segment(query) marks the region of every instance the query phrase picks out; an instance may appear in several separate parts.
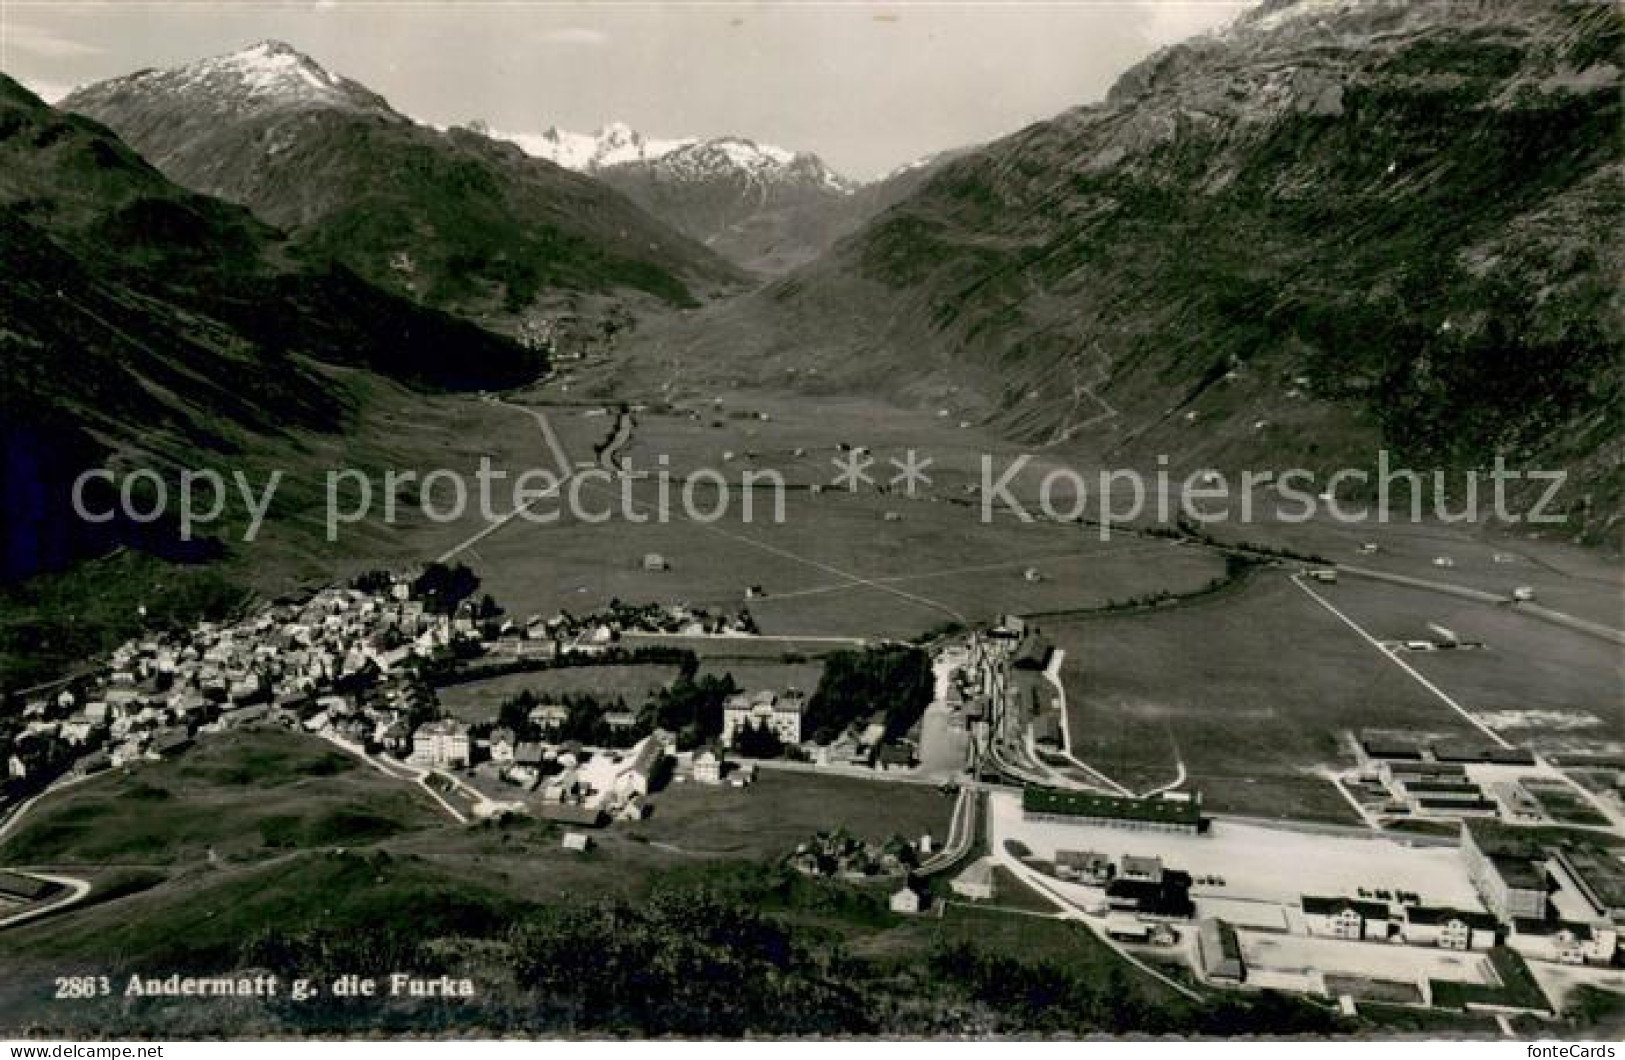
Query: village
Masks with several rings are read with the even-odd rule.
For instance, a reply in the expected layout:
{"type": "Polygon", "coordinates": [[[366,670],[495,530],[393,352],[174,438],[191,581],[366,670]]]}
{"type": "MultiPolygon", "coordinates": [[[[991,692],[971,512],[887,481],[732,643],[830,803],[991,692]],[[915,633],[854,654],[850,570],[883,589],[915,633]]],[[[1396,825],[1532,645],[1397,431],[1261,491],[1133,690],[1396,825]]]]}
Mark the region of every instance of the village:
{"type": "MultiPolygon", "coordinates": [[[[559,824],[565,850],[592,850],[595,830],[644,819],[670,784],[746,790],[771,769],[853,773],[937,786],[958,797],[947,832],[866,842],[834,829],[782,852],[786,864],[802,873],[885,887],[893,914],[929,917],[949,901],[999,907],[1013,887],[1051,910],[1043,915],[1083,923],[1126,958],[1167,979],[1171,967],[1211,987],[1284,990],[1332,999],[1350,1012],[1364,1004],[1458,1007],[1497,1013],[1552,1012],[1552,995],[1579,983],[1618,981],[1625,902],[1625,865],[1582,827],[1556,831],[1541,807],[1557,787],[1594,810],[1596,839],[1613,830],[1616,805],[1568,785],[1564,773],[1527,749],[1422,740],[1380,731],[1347,734],[1355,764],[1336,780],[1371,811],[1370,827],[1267,824],[1206,811],[1201,792],[1186,784],[1135,793],[1073,755],[1060,672],[1064,654],[1018,615],[933,643],[924,711],[861,713],[814,734],[807,689],[715,686],[718,726],[662,725],[659,703],[602,704],[516,696],[488,723],[461,721],[441,709],[436,686],[483,676],[685,657],[661,636],[752,638],[749,614],[719,615],[677,605],[615,605],[588,615],[508,619],[465,569],[433,566],[406,574],[376,572],[240,619],[138,638],[115,649],[101,670],[29,699],[0,749],[11,812],[36,794],[140,761],[172,757],[213,733],[244,726],[299,728],[428,791],[458,823],[520,814],[559,824]],[[1384,826],[1402,818],[1427,819],[1440,827],[1411,834],[1384,826]]],[[[11,904],[43,900],[50,881],[9,872],[11,904]]]]}

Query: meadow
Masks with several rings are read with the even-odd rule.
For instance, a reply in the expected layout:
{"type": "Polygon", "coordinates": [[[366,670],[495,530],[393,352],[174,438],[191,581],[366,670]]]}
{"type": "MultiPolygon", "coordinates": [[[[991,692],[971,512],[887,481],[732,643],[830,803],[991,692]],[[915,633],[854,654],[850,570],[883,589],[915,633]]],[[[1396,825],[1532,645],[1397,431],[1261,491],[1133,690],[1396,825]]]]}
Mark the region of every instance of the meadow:
{"type": "Polygon", "coordinates": [[[1596,637],[1570,630],[1519,612],[1511,606],[1487,604],[1412,588],[1344,577],[1337,585],[1318,587],[1316,591],[1379,639],[1433,639],[1432,624],[1449,629],[1466,642],[1483,642],[1483,649],[1405,653],[1402,658],[1471,712],[1513,742],[1530,741],[1547,750],[1625,750],[1625,717],[1621,711],[1621,689],[1625,687],[1625,659],[1618,647],[1596,637]]]}
{"type": "Polygon", "coordinates": [[[677,677],[677,668],[663,665],[614,665],[570,667],[509,675],[447,686],[438,690],[438,701],[449,715],[469,723],[494,721],[502,703],[528,690],[544,701],[572,695],[594,695],[607,704],[622,700],[634,711],[677,677]]]}
{"type": "Polygon", "coordinates": [[[353,757],[311,737],[279,730],[239,730],[206,738],[173,761],[145,762],[105,774],[43,799],[0,847],[0,863],[95,868],[109,865],[183,867],[203,862],[252,861],[304,849],[372,842],[394,835],[439,826],[446,818],[421,791],[374,771],[353,757]]]}
{"type": "Polygon", "coordinates": [[[1369,727],[1416,729],[1446,736],[1473,732],[1467,723],[1294,585],[1282,572],[1263,572],[1240,589],[1184,605],[1084,619],[1047,621],[1044,629],[1067,654],[1063,675],[1074,755],[1136,790],[1175,779],[1181,759],[1209,809],[1251,815],[1355,821],[1351,808],[1318,772],[1347,764],[1339,733],[1369,727]]]}

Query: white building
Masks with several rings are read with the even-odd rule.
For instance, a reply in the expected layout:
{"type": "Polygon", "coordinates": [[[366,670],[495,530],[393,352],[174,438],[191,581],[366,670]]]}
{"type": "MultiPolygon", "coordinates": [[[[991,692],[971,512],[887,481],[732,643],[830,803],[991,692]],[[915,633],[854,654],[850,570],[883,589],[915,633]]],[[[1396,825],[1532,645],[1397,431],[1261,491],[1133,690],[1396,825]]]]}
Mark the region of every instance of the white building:
{"type": "Polygon", "coordinates": [[[1341,897],[1305,896],[1301,897],[1300,903],[1306,928],[1310,935],[1355,940],[1367,938],[1386,939],[1390,908],[1384,903],[1358,900],[1341,897]]]}
{"type": "Polygon", "coordinates": [[[694,780],[699,783],[712,784],[721,784],[725,768],[725,757],[720,748],[706,747],[694,753],[692,769],[694,780]]]}
{"type": "Polygon", "coordinates": [[[1417,906],[1405,906],[1403,913],[1402,935],[1406,942],[1415,945],[1432,945],[1441,948],[1461,951],[1490,949],[1496,942],[1497,922],[1491,914],[1479,912],[1417,906]]]}
{"type": "Polygon", "coordinates": [[[414,733],[412,759],[417,762],[443,768],[463,768],[470,763],[470,740],[468,726],[449,718],[423,725],[414,733]]]}
{"type": "Polygon", "coordinates": [[[725,745],[732,746],[739,732],[745,729],[764,725],[775,731],[781,741],[788,745],[800,744],[802,737],[802,718],[806,703],[806,695],[792,688],[781,695],[769,690],[733,696],[724,703],[722,740],[725,745]]]}

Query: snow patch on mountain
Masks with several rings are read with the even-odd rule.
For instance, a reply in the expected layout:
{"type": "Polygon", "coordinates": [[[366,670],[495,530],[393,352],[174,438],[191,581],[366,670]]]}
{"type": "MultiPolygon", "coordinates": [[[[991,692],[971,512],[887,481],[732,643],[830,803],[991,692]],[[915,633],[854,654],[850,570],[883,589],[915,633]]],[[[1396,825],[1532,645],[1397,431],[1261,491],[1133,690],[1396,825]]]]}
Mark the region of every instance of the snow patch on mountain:
{"type": "Polygon", "coordinates": [[[814,154],[802,153],[740,137],[728,136],[703,140],[695,137],[661,139],[649,138],[623,122],[613,122],[592,133],[577,133],[552,127],[539,134],[516,133],[479,128],[493,138],[517,144],[526,153],[576,171],[593,174],[622,167],[650,166],[668,178],[692,181],[739,174],[754,182],[790,182],[817,186],[826,191],[845,195],[858,186],[827,168],[814,154]]]}
{"type": "Polygon", "coordinates": [[[696,142],[694,138],[678,139],[650,139],[623,123],[616,122],[605,125],[594,133],[578,133],[551,127],[541,134],[490,131],[490,137],[514,143],[529,155],[550,161],[565,168],[588,173],[612,166],[652,160],[696,142]]]}
{"type": "Polygon", "coordinates": [[[358,83],[328,71],[315,61],[282,41],[266,40],[229,54],[208,58],[168,70],[145,70],[104,84],[110,90],[149,91],[192,97],[215,110],[247,110],[314,107],[376,112],[395,116],[384,99],[358,83]]]}

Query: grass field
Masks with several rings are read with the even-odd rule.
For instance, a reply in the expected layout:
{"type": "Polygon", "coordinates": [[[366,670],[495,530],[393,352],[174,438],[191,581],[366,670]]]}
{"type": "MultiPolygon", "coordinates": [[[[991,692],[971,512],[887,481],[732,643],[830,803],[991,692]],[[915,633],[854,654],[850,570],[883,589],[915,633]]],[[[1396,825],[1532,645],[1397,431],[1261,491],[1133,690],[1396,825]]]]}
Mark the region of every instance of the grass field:
{"type": "MultiPolygon", "coordinates": [[[[698,420],[683,413],[639,412],[628,457],[637,470],[668,468],[676,478],[665,491],[654,479],[630,485],[633,516],[654,516],[645,523],[622,517],[621,487],[587,482],[579,495],[587,508],[615,513],[603,526],[564,513],[548,526],[516,521],[481,541],[466,557],[486,578],[487,588],[515,614],[587,610],[614,598],[732,608],[744,605],[747,586],[762,586],[767,596],[748,604],[765,632],[790,635],[911,636],[949,619],[981,621],[1006,611],[1046,611],[1090,606],[1159,590],[1190,592],[1222,571],[1222,563],[1206,551],[1125,535],[1101,543],[1090,529],[1042,521],[1024,523],[1005,513],[986,520],[962,488],[978,479],[981,453],[1015,451],[936,420],[863,402],[832,402],[815,410],[783,399],[736,396],[719,412],[706,407],[698,420]],[[831,459],[842,441],[874,447],[876,484],[854,493],[832,487],[816,495],[805,488],[835,475],[831,459]],[[915,447],[930,451],[933,483],[914,497],[880,490],[895,471],[887,460],[915,447]],[[701,510],[724,499],[727,514],[714,521],[688,519],[680,475],[702,466],[719,472],[732,485],[726,498],[706,487],[694,494],[701,510]],[[747,470],[779,472],[787,483],[780,520],[771,490],[754,490],[748,519],[740,484],[747,470]],[[662,554],[671,569],[645,572],[641,559],[649,552],[662,554]],[[739,404],[773,409],[767,421],[736,415],[739,404]],[[1039,580],[1022,577],[1032,567],[1039,580]]],[[[539,437],[513,436],[511,421],[495,437],[523,453],[539,444],[539,437]]],[[[483,404],[482,414],[520,422],[534,436],[529,417],[511,408],[483,404]]],[[[580,419],[579,408],[540,405],[556,426],[580,419]]],[[[559,432],[568,450],[572,433],[585,436],[578,426],[559,432]]],[[[598,416],[592,430],[609,428],[598,416]]]]}
{"type": "Polygon", "coordinates": [[[625,830],[629,836],[669,845],[687,853],[757,858],[778,858],[792,853],[796,845],[819,832],[840,828],[865,839],[880,840],[897,833],[913,840],[928,832],[940,842],[946,835],[954,802],[933,787],[769,769],[761,771],[757,785],[744,789],[712,787],[694,784],[674,785],[656,797],[653,816],[625,830]]]}
{"type": "Polygon", "coordinates": [[[1513,741],[1532,740],[1546,749],[1625,750],[1625,724],[1619,708],[1621,687],[1625,687],[1625,654],[1605,641],[1523,615],[1512,609],[1395,585],[1345,578],[1333,586],[1318,587],[1316,591],[1379,639],[1431,638],[1430,622],[1452,630],[1465,641],[1484,641],[1487,650],[1408,652],[1403,658],[1447,693],[1513,741]]]}
{"type": "Polygon", "coordinates": [[[1339,731],[1368,727],[1398,727],[1459,736],[1472,730],[1459,717],[1281,575],[1264,573],[1238,592],[1183,607],[1073,621],[1047,621],[1045,631],[1068,653],[1064,670],[1074,754],[1135,789],[1173,780],[1179,758],[1213,810],[1270,816],[1357,821],[1342,797],[1313,770],[1340,762],[1339,731]]]}
{"type": "Polygon", "coordinates": [[[443,708],[452,716],[467,722],[492,721],[503,702],[528,689],[543,699],[568,695],[592,694],[607,702],[622,700],[634,711],[677,676],[676,667],[661,665],[617,665],[568,667],[498,677],[448,686],[438,690],[438,698],[443,708]]]}
{"type": "Polygon", "coordinates": [[[141,764],[96,778],[39,802],[24,823],[0,848],[0,862],[21,865],[95,866],[104,864],[182,866],[213,856],[226,861],[262,858],[293,850],[371,842],[416,829],[437,827],[445,818],[423,794],[310,737],[276,730],[240,730],[204,739],[175,760],[141,764]]]}
{"type": "Polygon", "coordinates": [[[817,688],[823,672],[823,666],[819,661],[790,662],[709,657],[702,660],[699,675],[731,675],[736,685],[745,690],[769,689],[779,691],[789,688],[796,688],[810,694],[817,688]]]}

